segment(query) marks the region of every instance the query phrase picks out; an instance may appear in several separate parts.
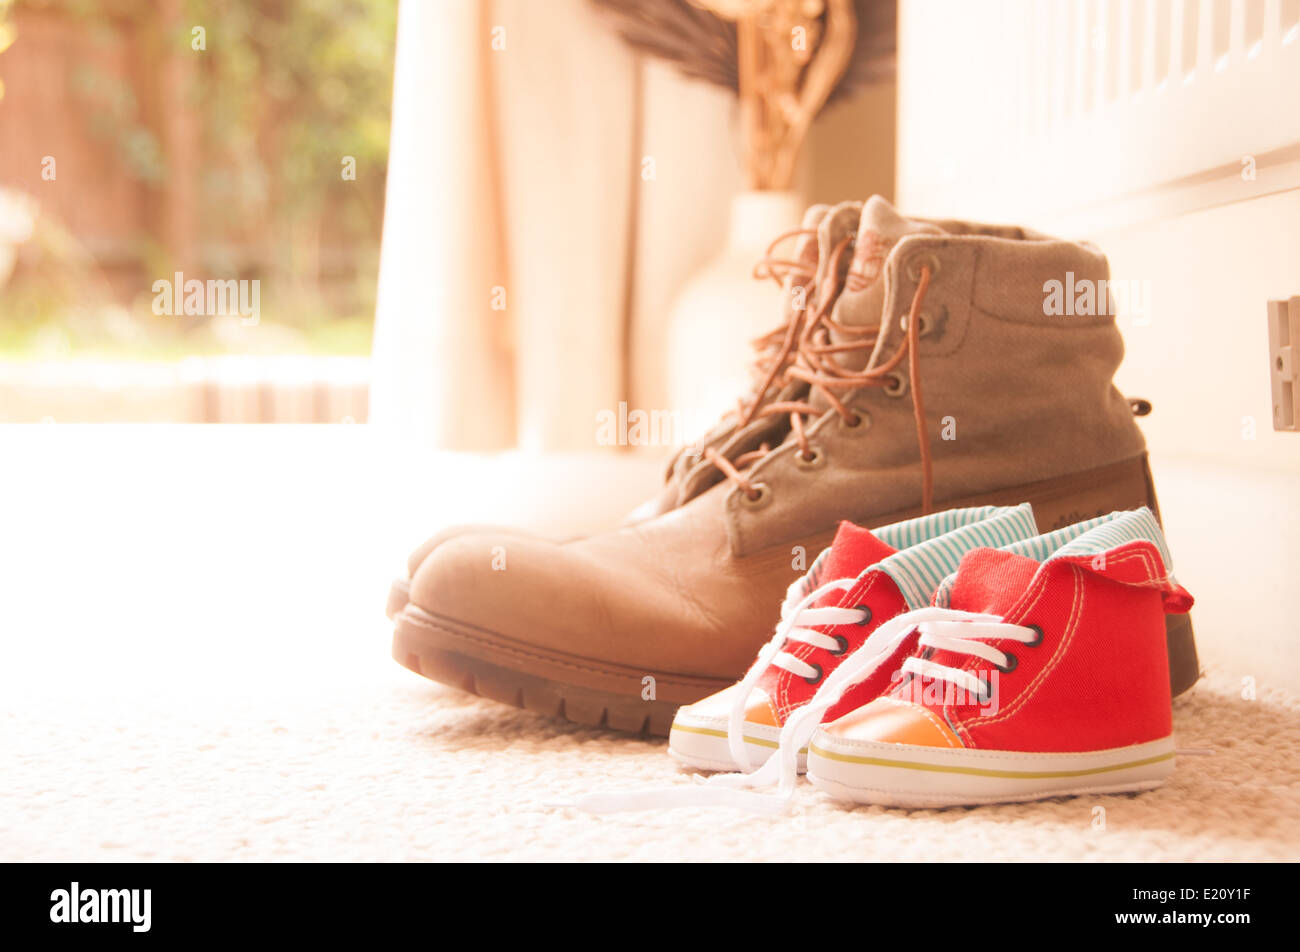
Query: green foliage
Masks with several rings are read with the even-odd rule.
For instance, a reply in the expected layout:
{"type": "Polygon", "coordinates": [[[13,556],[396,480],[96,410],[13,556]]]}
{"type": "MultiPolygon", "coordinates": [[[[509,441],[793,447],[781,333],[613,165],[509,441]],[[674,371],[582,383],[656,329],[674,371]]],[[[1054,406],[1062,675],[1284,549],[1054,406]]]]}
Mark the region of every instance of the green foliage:
{"type": "MultiPolygon", "coordinates": [[[[132,36],[131,55],[147,60],[135,85],[108,71],[113,56],[84,55],[69,74],[69,86],[93,135],[116,155],[118,171],[163,196],[175,185],[165,152],[166,123],[182,120],[196,126],[197,168],[185,168],[197,186],[198,263],[211,275],[259,277],[268,287],[265,323],[284,326],[311,348],[329,350],[364,346],[365,335],[357,330],[372,312],[386,172],[397,0],[179,0],[174,18],[163,20],[164,5],[133,0],[0,0],[0,47],[12,28],[14,8],[47,11],[63,16],[90,54],[120,49],[122,36],[132,36]],[[189,82],[188,94],[170,115],[159,103],[174,102],[160,85],[181,75],[189,82]],[[355,159],[355,181],[342,178],[343,158],[355,159]],[[196,49],[195,27],[202,27],[202,49],[196,49]],[[340,325],[333,331],[321,329],[332,320],[340,325]]],[[[26,337],[44,327],[58,327],[76,350],[114,345],[99,314],[116,306],[84,254],[61,256],[57,242],[37,241],[45,271],[14,276],[2,309],[26,337]],[[50,272],[88,277],[51,283],[50,272]]],[[[131,317],[163,351],[176,347],[211,350],[206,328],[163,324],[140,306],[144,298],[127,304],[131,317]]],[[[139,253],[143,275],[169,275],[176,263],[161,234],[117,235],[139,253]]]]}
{"type": "Polygon", "coordinates": [[[194,105],[203,112],[206,139],[221,161],[209,169],[204,188],[214,208],[233,221],[264,210],[269,202],[272,214],[285,222],[311,221],[327,207],[343,214],[343,224],[376,233],[387,153],[396,13],[395,3],[369,0],[286,0],[257,3],[230,3],[225,0],[185,0],[187,25],[171,41],[190,48],[195,25],[204,27],[206,47],[194,105]],[[357,182],[343,182],[340,175],[343,156],[356,158],[357,182]]]}

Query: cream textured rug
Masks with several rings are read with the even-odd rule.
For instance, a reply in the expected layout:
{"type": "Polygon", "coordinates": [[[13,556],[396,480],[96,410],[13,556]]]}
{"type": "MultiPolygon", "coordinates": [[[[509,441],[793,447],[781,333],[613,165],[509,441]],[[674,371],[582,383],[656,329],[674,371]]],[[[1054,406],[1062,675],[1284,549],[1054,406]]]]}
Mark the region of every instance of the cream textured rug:
{"type": "Polygon", "coordinates": [[[1180,757],[1172,782],[1153,793],[938,811],[843,809],[804,783],[790,817],[752,817],[724,809],[595,816],[543,804],[591,790],[631,789],[689,780],[664,753],[663,744],[577,728],[422,682],[393,663],[391,672],[367,665],[357,679],[310,698],[294,695],[241,696],[231,710],[202,703],[101,702],[74,720],[56,703],[27,705],[5,720],[6,750],[0,829],[0,859],[83,860],[920,860],[1294,860],[1300,857],[1300,702],[1270,693],[1248,702],[1226,677],[1210,678],[1176,706],[1179,745],[1212,748],[1213,754],[1180,757]]]}
{"type": "MultiPolygon", "coordinates": [[[[395,517],[388,501],[416,499],[411,485],[377,492],[378,478],[362,445],[342,453],[321,434],[286,444],[285,431],[200,438],[187,431],[61,433],[64,428],[39,427],[7,441],[13,458],[29,461],[5,474],[5,499],[25,501],[7,511],[0,581],[0,860],[1196,860],[1300,860],[1300,699],[1259,679],[1254,698],[1240,674],[1223,665],[1175,705],[1179,747],[1213,751],[1180,757],[1171,783],[1152,793],[937,811],[845,810],[803,784],[790,816],[758,818],[720,809],[598,816],[543,805],[594,790],[636,789],[689,780],[665,754],[664,743],[581,729],[445,689],[406,671],[388,657],[390,628],[381,615],[390,570],[409,541],[387,527],[422,535],[430,513],[395,517]]],[[[441,470],[459,486],[483,485],[486,506],[500,506],[517,472],[494,482],[468,464],[441,470]]]]}

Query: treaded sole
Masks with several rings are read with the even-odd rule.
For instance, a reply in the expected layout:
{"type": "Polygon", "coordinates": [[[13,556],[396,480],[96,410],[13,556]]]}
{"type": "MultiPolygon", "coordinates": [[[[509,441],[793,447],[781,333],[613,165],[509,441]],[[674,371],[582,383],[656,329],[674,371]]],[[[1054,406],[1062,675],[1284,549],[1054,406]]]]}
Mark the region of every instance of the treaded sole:
{"type": "MultiPolygon", "coordinates": [[[[439,628],[424,621],[417,621],[404,611],[398,614],[392,649],[394,659],[417,674],[475,695],[547,716],[579,724],[650,736],[668,736],[677,710],[686,701],[678,699],[642,699],[639,694],[626,694],[558,681],[495,664],[490,661],[439,643],[439,628]]],[[[726,686],[719,681],[716,686],[703,689],[701,696],[726,686]]]]}

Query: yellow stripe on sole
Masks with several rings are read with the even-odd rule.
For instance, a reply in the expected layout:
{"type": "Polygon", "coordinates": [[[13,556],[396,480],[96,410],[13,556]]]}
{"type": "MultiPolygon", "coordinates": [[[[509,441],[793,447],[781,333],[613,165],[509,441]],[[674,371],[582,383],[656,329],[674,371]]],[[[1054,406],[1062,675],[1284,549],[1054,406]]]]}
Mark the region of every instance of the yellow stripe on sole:
{"type": "MultiPolygon", "coordinates": [[[[722,738],[727,738],[727,732],[714,729],[690,727],[674,723],[670,729],[691,733],[722,738]]],[[[742,735],[742,739],[747,743],[773,749],[779,749],[779,742],[742,735]]],[[[800,753],[806,754],[808,749],[801,747],[800,753]]]]}
{"type": "Polygon", "coordinates": [[[1151,757],[1109,766],[1063,771],[1008,771],[971,767],[962,767],[878,758],[854,756],[832,752],[810,744],[811,753],[829,759],[843,762],[935,772],[1013,779],[1040,779],[1065,778],[1098,774],[1138,767],[1173,759],[1176,754],[1172,751],[1151,757]]]}
{"type": "MultiPolygon", "coordinates": [[[[691,733],[722,738],[727,738],[727,732],[713,729],[690,727],[674,723],[670,729],[691,733]]],[[[747,743],[774,749],[779,747],[778,742],[742,735],[743,740],[747,743]]]]}

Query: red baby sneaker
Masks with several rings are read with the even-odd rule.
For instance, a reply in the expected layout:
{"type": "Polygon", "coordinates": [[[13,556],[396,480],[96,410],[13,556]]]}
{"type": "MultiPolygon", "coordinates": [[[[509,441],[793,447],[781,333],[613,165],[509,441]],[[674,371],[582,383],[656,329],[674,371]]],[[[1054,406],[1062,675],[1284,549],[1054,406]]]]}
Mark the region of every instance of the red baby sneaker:
{"type": "MultiPolygon", "coordinates": [[[[966,553],[955,576],[938,587],[932,608],[909,614],[920,637],[886,693],[861,707],[822,722],[808,744],[807,773],[812,783],[838,800],[906,807],[931,807],[1143,790],[1159,786],[1174,769],[1174,750],[1164,615],[1189,611],[1193,598],[1174,581],[1163,535],[1151,511],[1143,509],[1115,514],[999,550],[979,549],[966,553]],[[1076,536],[1058,548],[1063,533],[1076,536]]],[[[876,678],[878,669],[864,659],[853,673],[847,663],[815,706],[844,710],[834,698],[859,677],[876,678]]]]}
{"type": "MultiPolygon", "coordinates": [[[[679,762],[701,769],[719,771],[750,771],[766,761],[779,746],[780,731],[792,712],[806,704],[844,657],[857,650],[879,626],[900,613],[927,605],[937,585],[956,568],[963,554],[978,546],[1000,546],[1035,535],[1033,509],[1027,504],[1016,507],[981,507],[937,513],[870,531],[844,521],[831,545],[788,593],[776,633],[740,682],[678,711],[671,727],[669,751],[679,762]]],[[[830,718],[861,706],[888,688],[893,668],[884,669],[854,686],[829,713],[830,718]]],[[[896,646],[900,663],[914,641],[896,646]]]]}

